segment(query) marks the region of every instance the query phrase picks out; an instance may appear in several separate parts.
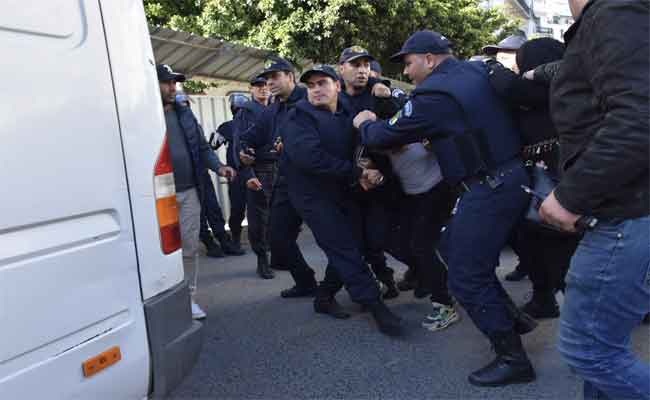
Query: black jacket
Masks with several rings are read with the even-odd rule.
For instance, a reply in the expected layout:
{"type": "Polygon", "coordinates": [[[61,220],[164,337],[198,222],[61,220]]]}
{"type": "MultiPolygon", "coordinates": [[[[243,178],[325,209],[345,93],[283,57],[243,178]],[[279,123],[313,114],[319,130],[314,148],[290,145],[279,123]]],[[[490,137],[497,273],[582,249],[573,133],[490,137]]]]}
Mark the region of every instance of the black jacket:
{"type": "Polygon", "coordinates": [[[567,32],[565,36],[567,47],[562,64],[551,85],[551,113],[560,137],[560,166],[564,176],[555,191],[558,201],[567,209],[575,213],[610,218],[636,218],[650,214],[649,178],[649,117],[649,83],[650,60],[649,41],[650,3],[646,0],[592,0],[585,7],[581,16],[567,32]]]}
{"type": "MultiPolygon", "coordinates": [[[[559,152],[557,144],[558,134],[552,121],[549,109],[549,85],[543,82],[527,80],[496,62],[490,62],[490,83],[500,97],[510,105],[522,136],[523,151],[522,157],[527,161],[544,161],[553,173],[557,173],[558,156],[559,152]]],[[[548,38],[539,38],[527,42],[517,51],[517,65],[520,71],[524,72],[543,64],[558,60],[562,58],[564,47],[561,42],[548,38]]]]}

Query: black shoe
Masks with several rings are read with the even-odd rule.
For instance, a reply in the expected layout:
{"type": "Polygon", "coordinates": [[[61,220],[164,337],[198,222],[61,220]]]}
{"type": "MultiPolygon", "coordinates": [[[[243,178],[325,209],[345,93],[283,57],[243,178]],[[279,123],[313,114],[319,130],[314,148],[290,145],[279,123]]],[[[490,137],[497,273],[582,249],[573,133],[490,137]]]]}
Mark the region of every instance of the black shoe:
{"type": "Polygon", "coordinates": [[[281,297],[286,298],[312,297],[316,295],[317,286],[309,287],[301,287],[296,285],[291,288],[281,291],[281,297]]]}
{"type": "Polygon", "coordinates": [[[390,311],[390,309],[381,301],[376,302],[378,303],[370,304],[368,306],[381,332],[389,336],[399,336],[403,334],[402,320],[390,311]]]}
{"type": "Polygon", "coordinates": [[[527,277],[528,273],[520,269],[520,265],[516,265],[518,266],[512,271],[505,276],[506,281],[520,281],[527,277]]]}
{"type": "Polygon", "coordinates": [[[223,251],[227,255],[233,255],[240,256],[245,254],[245,251],[239,247],[235,246],[235,245],[227,234],[222,234],[217,237],[223,251]]]}
{"type": "Polygon", "coordinates": [[[402,280],[400,280],[397,284],[397,288],[401,291],[408,291],[413,290],[415,289],[417,285],[417,281],[414,274],[411,270],[412,269],[408,269],[404,275],[402,280]]]}
{"type": "Polygon", "coordinates": [[[530,301],[520,308],[521,311],[536,319],[545,319],[558,318],[560,314],[559,307],[554,297],[553,293],[544,293],[546,294],[533,293],[533,297],[530,301]]]}
{"type": "Polygon", "coordinates": [[[346,319],[350,317],[350,314],[344,311],[343,309],[334,297],[331,296],[327,298],[321,298],[317,297],[314,301],[314,311],[317,313],[326,314],[331,316],[337,319],[346,319]]]}
{"type": "Polygon", "coordinates": [[[386,282],[381,282],[386,286],[387,290],[382,296],[383,299],[392,299],[398,297],[400,292],[399,291],[393,279],[389,279],[391,280],[386,280],[386,282]]]}
{"type": "Polygon", "coordinates": [[[258,255],[257,262],[257,274],[263,279],[273,279],[275,276],[273,271],[269,268],[268,261],[266,254],[262,255],[258,255]]]}
{"type": "Polygon", "coordinates": [[[220,258],[224,257],[224,254],[219,245],[211,238],[208,240],[202,240],[202,241],[206,248],[206,256],[213,258],[220,258]]]}
{"type": "Polygon", "coordinates": [[[271,268],[278,271],[289,271],[290,269],[288,266],[275,264],[271,264],[270,267],[271,268]]]}
{"type": "Polygon", "coordinates": [[[522,345],[520,336],[513,331],[511,331],[500,337],[492,340],[497,355],[495,359],[486,366],[472,373],[468,378],[469,382],[476,386],[498,387],[516,383],[526,383],[535,380],[535,373],[531,364],[522,345]]]}
{"type": "Polygon", "coordinates": [[[419,285],[415,288],[414,293],[414,297],[419,299],[424,298],[430,296],[433,292],[431,288],[429,287],[419,285]]]}

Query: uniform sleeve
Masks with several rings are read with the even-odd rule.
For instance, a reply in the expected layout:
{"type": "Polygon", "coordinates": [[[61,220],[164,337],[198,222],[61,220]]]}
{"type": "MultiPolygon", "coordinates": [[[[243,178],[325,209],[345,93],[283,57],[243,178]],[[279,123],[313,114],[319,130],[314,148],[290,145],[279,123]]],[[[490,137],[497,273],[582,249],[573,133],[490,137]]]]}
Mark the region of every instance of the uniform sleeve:
{"type": "Polygon", "coordinates": [[[284,151],[292,163],[297,167],[311,174],[346,180],[353,180],[359,175],[358,170],[354,165],[351,160],[344,160],[336,158],[324,150],[320,140],[319,135],[314,126],[301,118],[296,117],[289,121],[287,129],[288,135],[283,141],[284,145],[284,151]]]}
{"type": "Polygon", "coordinates": [[[203,162],[207,167],[217,173],[219,169],[224,166],[219,160],[215,153],[209,145],[206,139],[202,128],[197,123],[199,135],[199,153],[201,158],[203,162]]]}
{"type": "Polygon", "coordinates": [[[461,108],[452,98],[443,94],[416,96],[406,103],[403,108],[388,121],[367,121],[362,124],[359,130],[362,144],[372,148],[386,149],[411,143],[419,142],[424,139],[434,140],[446,133],[453,123],[463,121],[461,108]]]}
{"type": "Polygon", "coordinates": [[[272,114],[266,109],[258,119],[253,121],[246,117],[248,113],[238,113],[241,117],[240,125],[238,135],[239,133],[239,140],[242,147],[251,147],[257,149],[269,144],[268,142],[270,137],[268,131],[270,128],[270,118],[272,118],[272,114]]]}
{"type": "Polygon", "coordinates": [[[648,3],[613,2],[599,11],[594,22],[595,27],[607,25],[607,29],[594,29],[588,47],[584,51],[584,64],[589,66],[587,76],[594,90],[594,97],[599,100],[602,110],[602,121],[586,149],[566,172],[556,190],[557,199],[566,209],[579,214],[588,213],[599,205],[611,193],[637,180],[648,171],[650,139],[649,128],[649,74],[650,46],[647,34],[636,36],[634,40],[630,40],[629,27],[633,26],[640,32],[649,32],[648,3]]]}

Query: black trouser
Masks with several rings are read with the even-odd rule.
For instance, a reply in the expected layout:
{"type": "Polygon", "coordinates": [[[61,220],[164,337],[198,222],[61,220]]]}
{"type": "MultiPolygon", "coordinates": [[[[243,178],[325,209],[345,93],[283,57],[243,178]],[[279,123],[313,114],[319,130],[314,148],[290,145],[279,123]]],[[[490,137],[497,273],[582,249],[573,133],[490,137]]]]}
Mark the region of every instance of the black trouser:
{"type": "Polygon", "coordinates": [[[200,240],[205,242],[211,240],[210,231],[211,230],[215,237],[222,237],[225,233],[225,222],[221,208],[210,176],[207,171],[201,179],[203,179],[203,196],[201,204],[200,240]],[[208,224],[210,229],[208,231],[208,224]]]}
{"type": "Polygon", "coordinates": [[[429,191],[421,194],[411,195],[405,195],[403,203],[404,218],[401,229],[404,234],[405,248],[410,250],[408,265],[413,268],[419,285],[431,289],[431,300],[443,304],[451,305],[451,299],[447,287],[447,269],[435,253],[435,247],[440,237],[441,229],[449,218],[455,202],[455,196],[447,183],[441,182],[429,191]]]}
{"type": "Polygon", "coordinates": [[[230,216],[228,222],[232,236],[236,239],[240,239],[242,228],[242,222],[244,219],[247,206],[247,195],[246,182],[239,176],[229,183],[228,189],[230,202],[230,216]]]}
{"type": "Polygon", "coordinates": [[[340,203],[329,198],[325,194],[304,200],[301,194],[292,193],[292,198],[297,206],[299,212],[311,230],[318,245],[327,256],[328,262],[325,278],[321,284],[320,291],[327,291],[328,296],[334,295],[341,287],[341,283],[344,284],[353,301],[362,304],[376,304],[380,298],[379,288],[369,269],[363,260],[362,253],[359,246],[359,211],[356,204],[350,199],[340,203]]]}
{"type": "Polygon", "coordinates": [[[393,281],[393,270],[387,266],[384,251],[386,248],[390,230],[388,209],[384,205],[381,198],[373,193],[358,193],[355,198],[359,205],[360,209],[360,218],[357,219],[360,225],[361,243],[364,261],[369,264],[373,272],[380,281],[384,283],[393,281]]]}
{"type": "Polygon", "coordinates": [[[278,175],[273,190],[270,220],[270,226],[269,239],[271,251],[271,265],[287,266],[297,286],[304,287],[315,287],[317,283],[314,277],[315,273],[309,266],[305,260],[296,242],[302,223],[302,219],[297,212],[289,198],[288,188],[284,176],[278,175]]]}
{"type": "Polygon", "coordinates": [[[256,165],[254,171],[256,176],[262,185],[262,190],[258,191],[246,190],[248,206],[248,236],[251,247],[256,254],[262,256],[269,250],[269,237],[270,209],[273,187],[277,168],[275,164],[266,164],[256,165]]]}
{"type": "Polygon", "coordinates": [[[532,282],[534,294],[552,294],[564,288],[564,279],[569,268],[571,258],[577,247],[580,237],[550,230],[546,228],[534,226],[522,221],[518,227],[520,250],[529,267],[529,277],[532,282]]]}

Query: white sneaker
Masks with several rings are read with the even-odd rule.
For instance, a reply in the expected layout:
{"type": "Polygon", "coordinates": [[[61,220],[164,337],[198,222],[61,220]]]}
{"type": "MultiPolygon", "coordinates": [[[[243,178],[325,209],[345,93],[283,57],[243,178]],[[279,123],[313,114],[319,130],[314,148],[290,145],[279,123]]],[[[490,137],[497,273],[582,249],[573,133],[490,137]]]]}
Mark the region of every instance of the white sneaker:
{"type": "Polygon", "coordinates": [[[191,304],[192,318],[196,320],[201,320],[206,318],[207,314],[201,309],[199,305],[192,300],[191,304]]]}
{"type": "Polygon", "coordinates": [[[453,305],[449,306],[435,302],[432,302],[433,310],[432,314],[428,315],[425,319],[422,324],[423,327],[431,331],[436,331],[444,329],[456,322],[459,321],[460,317],[453,305]]]}

